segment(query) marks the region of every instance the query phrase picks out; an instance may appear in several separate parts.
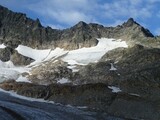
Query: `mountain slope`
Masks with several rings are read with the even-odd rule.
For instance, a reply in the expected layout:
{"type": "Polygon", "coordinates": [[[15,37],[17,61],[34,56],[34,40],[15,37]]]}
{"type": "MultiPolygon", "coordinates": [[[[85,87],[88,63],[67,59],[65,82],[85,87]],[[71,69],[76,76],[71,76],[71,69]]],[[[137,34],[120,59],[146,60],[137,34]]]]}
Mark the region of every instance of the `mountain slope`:
{"type": "Polygon", "coordinates": [[[0,81],[0,87],[6,90],[12,90],[18,94],[29,97],[40,98],[53,101],[67,105],[79,106],[87,111],[92,112],[94,111],[100,118],[98,119],[106,119],[98,114],[116,116],[126,119],[133,119],[160,120],[160,112],[159,102],[160,96],[159,92],[160,88],[160,40],[158,36],[154,37],[150,31],[146,29],[136,22],[132,18],[117,27],[106,27],[102,25],[91,23],[88,24],[82,21],[81,21],[72,27],[62,30],[58,30],[47,27],[43,27],[38,19],[35,21],[31,19],[27,18],[25,14],[17,13],[11,11],[4,7],[0,6],[0,81]]]}

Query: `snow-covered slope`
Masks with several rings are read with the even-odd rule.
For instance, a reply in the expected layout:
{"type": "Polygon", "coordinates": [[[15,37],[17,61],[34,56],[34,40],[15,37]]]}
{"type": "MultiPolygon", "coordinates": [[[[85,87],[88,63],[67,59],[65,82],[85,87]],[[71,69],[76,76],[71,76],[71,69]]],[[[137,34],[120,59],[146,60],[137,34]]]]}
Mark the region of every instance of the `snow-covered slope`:
{"type": "Polygon", "coordinates": [[[14,63],[13,65],[12,61],[2,62],[0,59],[0,68],[9,68],[14,67],[14,63]]]}
{"type": "Polygon", "coordinates": [[[17,53],[19,53],[24,56],[31,58],[37,61],[41,61],[47,57],[51,51],[51,49],[41,50],[34,49],[26,46],[20,45],[15,49],[19,52],[17,53]]]}
{"type": "MultiPolygon", "coordinates": [[[[120,47],[128,47],[128,46],[125,41],[118,40],[112,39],[102,38],[100,39],[96,39],[99,41],[97,45],[93,47],[87,48],[83,48],[69,51],[61,49],[62,48],[50,49],[40,50],[31,48],[26,46],[20,45],[16,48],[19,54],[33,59],[36,61],[25,67],[15,67],[11,61],[5,62],[0,61],[0,66],[1,70],[0,71],[0,75],[1,81],[9,79],[13,79],[12,78],[18,81],[27,81],[27,79],[21,76],[21,73],[25,72],[29,72],[30,68],[31,70],[33,66],[40,65],[46,61],[58,59],[68,63],[68,68],[73,69],[73,71],[77,72],[76,65],[86,65],[89,63],[93,62],[97,62],[104,54],[110,50],[120,47]]],[[[1,48],[5,48],[4,44],[0,45],[1,48]]]]}
{"type": "Polygon", "coordinates": [[[99,41],[97,45],[93,47],[87,48],[83,48],[75,50],[67,51],[64,50],[60,48],[53,49],[39,50],[30,48],[30,47],[19,45],[16,49],[18,52],[19,53],[30,58],[34,59],[36,62],[37,63],[51,59],[56,58],[62,56],[61,59],[69,64],[78,64],[83,65],[87,64],[91,62],[95,62],[99,60],[104,54],[110,50],[120,47],[128,47],[128,46],[125,41],[118,40],[112,39],[103,38],[99,39],[96,39],[99,41]]]}
{"type": "Polygon", "coordinates": [[[16,49],[18,52],[20,54],[27,57],[31,58],[35,60],[35,62],[31,63],[31,65],[35,65],[40,63],[44,61],[51,60],[49,59],[54,59],[58,58],[58,57],[63,55],[67,53],[69,51],[64,51],[63,49],[57,48],[53,50],[51,49],[39,50],[28,47],[27,46],[19,45],[16,49]]]}

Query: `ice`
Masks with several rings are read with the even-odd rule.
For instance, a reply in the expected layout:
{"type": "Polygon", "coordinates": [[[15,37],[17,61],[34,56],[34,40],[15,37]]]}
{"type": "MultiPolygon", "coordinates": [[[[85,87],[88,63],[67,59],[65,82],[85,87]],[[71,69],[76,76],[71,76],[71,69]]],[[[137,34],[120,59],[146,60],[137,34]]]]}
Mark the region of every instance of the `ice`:
{"type": "Polygon", "coordinates": [[[66,78],[63,78],[58,81],[56,82],[61,84],[70,83],[70,81],[66,78]]]}
{"type": "Polygon", "coordinates": [[[0,48],[3,49],[7,47],[3,44],[0,44],[0,48]]]}
{"type": "Polygon", "coordinates": [[[108,86],[109,89],[112,89],[112,92],[115,93],[121,92],[120,88],[113,86],[108,86]]]}

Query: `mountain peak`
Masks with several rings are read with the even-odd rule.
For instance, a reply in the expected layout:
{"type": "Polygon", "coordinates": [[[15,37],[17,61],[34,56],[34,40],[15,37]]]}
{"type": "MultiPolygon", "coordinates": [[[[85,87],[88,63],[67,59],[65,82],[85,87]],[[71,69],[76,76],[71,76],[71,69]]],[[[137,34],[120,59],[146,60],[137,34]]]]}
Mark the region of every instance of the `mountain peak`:
{"type": "Polygon", "coordinates": [[[85,21],[81,21],[79,22],[74,26],[78,27],[78,28],[87,26],[87,23],[83,22],[85,21]]]}
{"type": "Polygon", "coordinates": [[[129,18],[127,22],[135,22],[133,18],[129,18]]]}
{"type": "Polygon", "coordinates": [[[142,26],[138,23],[132,18],[129,18],[126,23],[125,21],[122,25],[124,28],[129,28],[134,29],[133,33],[131,34],[136,33],[136,31],[140,33],[138,34],[143,33],[144,36],[147,37],[154,37],[154,35],[147,29],[142,26]]]}
{"type": "Polygon", "coordinates": [[[140,25],[136,22],[135,21],[133,18],[129,18],[127,21],[127,23],[126,21],[123,25],[127,27],[129,27],[135,24],[136,24],[140,25]]]}

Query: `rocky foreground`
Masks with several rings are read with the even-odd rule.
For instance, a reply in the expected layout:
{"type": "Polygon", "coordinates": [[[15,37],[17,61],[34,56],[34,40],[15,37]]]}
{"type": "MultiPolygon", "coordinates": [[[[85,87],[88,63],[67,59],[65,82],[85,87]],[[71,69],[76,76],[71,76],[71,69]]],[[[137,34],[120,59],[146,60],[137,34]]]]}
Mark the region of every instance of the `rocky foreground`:
{"type": "MultiPolygon", "coordinates": [[[[2,117],[4,120],[6,116],[12,119],[30,119],[25,117],[27,115],[31,116],[31,118],[40,119],[39,115],[48,119],[83,119],[121,120],[125,119],[144,120],[160,120],[160,64],[160,36],[154,37],[152,33],[136,22],[131,18],[126,22],[116,27],[104,27],[104,26],[92,23],[89,24],[81,22],[70,28],[62,30],[58,30],[47,27],[48,28],[43,27],[38,19],[35,21],[31,19],[27,18],[25,14],[15,13],[0,5],[0,46],[1,44],[0,53],[0,65],[8,61],[10,61],[17,67],[27,66],[30,70],[26,72],[17,73],[29,80],[30,83],[22,82],[17,82],[17,77],[8,79],[0,83],[0,88],[1,88],[7,91],[13,91],[21,95],[34,98],[41,98],[47,101],[53,101],[65,105],[70,105],[75,107],[84,108],[83,110],[79,110],[65,107],[58,107],[55,105],[46,104],[37,102],[30,102],[10,97],[4,93],[0,93],[2,97],[0,99],[0,112],[5,113],[2,117]],[[119,43],[123,42],[127,43],[127,47],[118,47],[114,49],[111,49],[104,54],[97,61],[93,61],[87,64],[78,64],[78,62],[73,65],[63,59],[68,55],[70,51],[65,51],[62,55],[53,57],[45,61],[45,59],[38,63],[33,65],[32,63],[38,61],[33,57],[26,56],[18,52],[18,46],[23,45],[30,47],[29,49],[33,48],[44,49],[44,48],[51,49],[49,53],[54,52],[55,48],[59,47],[65,50],[73,50],[85,47],[92,47],[98,44],[97,38],[103,38],[101,37],[114,38],[113,43],[118,39],[122,39],[119,43]],[[30,110],[35,109],[33,111],[36,115],[32,116],[32,114],[24,112],[24,109],[30,110]],[[21,107],[24,108],[20,114],[18,112],[21,107]],[[68,109],[72,111],[68,113],[68,109]],[[44,115],[40,113],[45,112],[44,115]],[[63,118],[62,115],[66,115],[63,118]]],[[[90,58],[97,55],[97,51],[93,54],[89,54],[90,58]]],[[[9,68],[2,68],[5,70],[11,69],[9,68]]],[[[5,79],[5,75],[0,78],[5,79]]],[[[51,54],[47,54],[46,58],[51,54]]],[[[3,71],[1,73],[3,76],[3,71]]]]}

